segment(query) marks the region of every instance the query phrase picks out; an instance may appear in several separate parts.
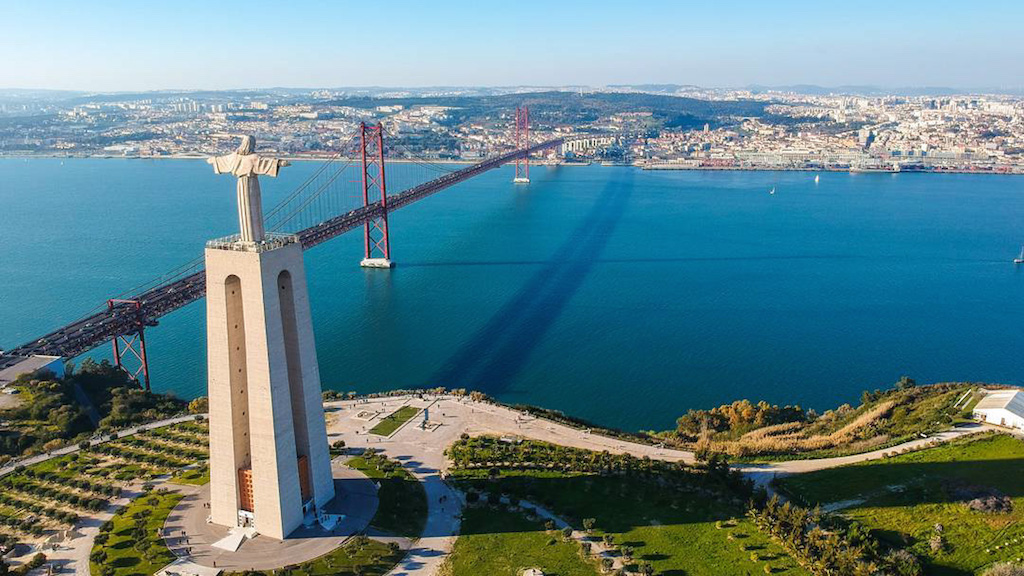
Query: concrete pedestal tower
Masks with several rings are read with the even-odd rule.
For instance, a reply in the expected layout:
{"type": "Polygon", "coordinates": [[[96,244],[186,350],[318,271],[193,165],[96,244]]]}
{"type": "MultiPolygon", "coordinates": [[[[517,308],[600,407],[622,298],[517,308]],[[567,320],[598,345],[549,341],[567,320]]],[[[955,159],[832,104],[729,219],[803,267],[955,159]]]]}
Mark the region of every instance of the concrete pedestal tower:
{"type": "Polygon", "coordinates": [[[263,535],[283,539],[302,523],[305,513],[315,513],[335,496],[322,402],[321,391],[301,245],[294,235],[267,235],[263,230],[257,174],[275,176],[285,161],[260,157],[253,153],[255,141],[248,136],[236,154],[210,159],[217,173],[231,173],[237,177],[241,234],[208,242],[205,253],[206,266],[211,489],[211,514],[213,523],[229,526],[252,526],[263,535]]]}

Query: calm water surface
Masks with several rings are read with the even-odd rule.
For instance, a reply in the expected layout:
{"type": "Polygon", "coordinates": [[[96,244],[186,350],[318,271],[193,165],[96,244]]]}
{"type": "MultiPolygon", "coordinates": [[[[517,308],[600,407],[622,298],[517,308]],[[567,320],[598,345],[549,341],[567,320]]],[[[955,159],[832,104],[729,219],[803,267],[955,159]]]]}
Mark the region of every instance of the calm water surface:
{"type": "MultiPolygon", "coordinates": [[[[530,186],[512,186],[510,168],[491,172],[392,214],[393,254],[399,266],[390,272],[358,268],[363,238],[354,231],[306,253],[321,372],[325,387],[363,392],[435,385],[480,389],[501,399],[556,408],[609,425],[635,429],[668,427],[685,409],[710,406],[744,397],[823,408],[856,399],[862,389],[887,386],[905,373],[923,382],[974,379],[1024,385],[1024,268],[1009,263],[1024,241],[1024,177],[902,174],[823,174],[817,186],[809,173],[737,172],[654,172],[594,166],[534,169],[530,186]]],[[[200,161],[0,159],[0,347],[17,345],[83,313],[105,299],[199,255],[206,238],[234,232],[234,186],[200,161]]],[[[168,316],[147,334],[154,386],[187,397],[205,394],[204,306],[199,302],[168,316]]],[[[270,207],[316,167],[301,163],[262,185],[270,207]]],[[[395,166],[389,180],[400,181],[404,167],[395,166]]]]}

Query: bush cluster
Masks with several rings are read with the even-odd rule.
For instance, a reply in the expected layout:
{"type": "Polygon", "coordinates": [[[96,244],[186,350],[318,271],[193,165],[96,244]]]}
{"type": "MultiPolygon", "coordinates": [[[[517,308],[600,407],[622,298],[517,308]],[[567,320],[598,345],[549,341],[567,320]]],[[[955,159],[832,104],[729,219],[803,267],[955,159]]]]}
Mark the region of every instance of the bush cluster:
{"type": "Polygon", "coordinates": [[[761,506],[751,506],[747,514],[762,531],[773,536],[795,557],[816,574],[842,576],[870,576],[881,573],[897,576],[919,576],[924,573],[920,561],[906,549],[895,550],[885,555],[881,546],[861,524],[854,522],[846,522],[837,517],[822,515],[817,509],[811,510],[786,502],[780,504],[778,497],[774,496],[761,506]]]}

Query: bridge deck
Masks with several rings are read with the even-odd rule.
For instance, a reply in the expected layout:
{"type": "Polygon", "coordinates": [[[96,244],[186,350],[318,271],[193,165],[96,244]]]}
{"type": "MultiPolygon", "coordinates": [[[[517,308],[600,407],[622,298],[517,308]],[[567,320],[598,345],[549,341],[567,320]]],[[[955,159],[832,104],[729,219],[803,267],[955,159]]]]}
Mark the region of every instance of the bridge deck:
{"type": "MultiPolygon", "coordinates": [[[[70,323],[34,340],[0,354],[0,369],[13,365],[25,357],[35,355],[49,355],[71,358],[79,355],[118,336],[136,333],[140,321],[147,326],[155,326],[157,319],[205,296],[205,271],[201,270],[183,278],[159,286],[131,298],[141,302],[140,308],[124,304],[93,314],[70,323]]],[[[388,197],[388,212],[396,210],[468,179],[529,154],[560,145],[564,141],[560,138],[547,141],[529,148],[516,150],[453,172],[388,197]]],[[[380,215],[382,209],[379,201],[332,218],[297,233],[304,248],[313,247],[361,225],[365,222],[380,215]]]]}

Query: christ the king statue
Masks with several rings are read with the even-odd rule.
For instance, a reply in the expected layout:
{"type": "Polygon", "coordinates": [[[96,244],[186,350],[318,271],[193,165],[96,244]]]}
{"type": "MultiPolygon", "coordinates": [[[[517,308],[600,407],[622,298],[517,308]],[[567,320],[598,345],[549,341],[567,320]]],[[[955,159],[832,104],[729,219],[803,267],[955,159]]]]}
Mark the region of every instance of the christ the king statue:
{"type": "Polygon", "coordinates": [[[216,174],[229,173],[237,178],[237,199],[240,230],[240,240],[244,242],[261,242],[265,237],[260,190],[258,175],[277,176],[279,169],[291,165],[285,160],[262,157],[254,153],[256,142],[254,136],[246,135],[235,152],[224,156],[208,158],[207,162],[213,166],[216,174]]]}

